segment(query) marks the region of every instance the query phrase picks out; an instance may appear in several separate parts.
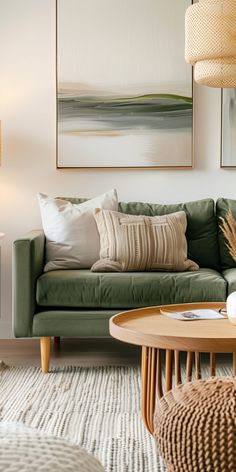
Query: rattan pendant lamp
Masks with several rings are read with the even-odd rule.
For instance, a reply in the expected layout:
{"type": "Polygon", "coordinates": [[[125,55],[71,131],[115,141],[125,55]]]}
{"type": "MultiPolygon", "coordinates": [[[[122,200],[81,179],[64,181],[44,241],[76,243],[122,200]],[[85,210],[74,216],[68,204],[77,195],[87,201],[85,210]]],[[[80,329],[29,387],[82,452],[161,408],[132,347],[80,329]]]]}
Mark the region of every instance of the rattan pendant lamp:
{"type": "Polygon", "coordinates": [[[211,87],[226,88],[236,88],[236,0],[200,0],[192,5],[187,9],[185,19],[185,57],[186,61],[194,66],[194,80],[201,85],[206,85],[211,87]]]}

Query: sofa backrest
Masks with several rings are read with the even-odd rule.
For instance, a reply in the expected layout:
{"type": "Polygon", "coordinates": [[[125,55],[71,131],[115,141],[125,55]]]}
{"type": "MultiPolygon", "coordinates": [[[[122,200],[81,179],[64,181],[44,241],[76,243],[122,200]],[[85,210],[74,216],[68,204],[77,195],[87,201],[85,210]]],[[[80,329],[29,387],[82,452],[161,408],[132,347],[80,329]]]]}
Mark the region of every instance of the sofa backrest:
{"type": "Polygon", "coordinates": [[[216,215],[218,220],[219,232],[218,239],[219,237],[219,246],[221,265],[222,269],[236,268],[236,263],[230,254],[228,249],[226,240],[220,228],[221,218],[225,219],[227,214],[230,210],[236,220],[236,200],[224,198],[219,198],[216,203],[216,215]]]}
{"type": "MultiPolygon", "coordinates": [[[[154,216],[167,214],[183,210],[187,216],[187,227],[186,236],[188,244],[188,257],[197,263],[201,267],[211,268],[216,270],[220,269],[217,220],[215,214],[215,205],[214,200],[210,198],[191,202],[166,205],[153,203],[131,202],[119,202],[119,211],[126,214],[154,216]]],[[[88,199],[72,197],[70,198],[60,197],[78,205],[88,199]]]]}
{"type": "Polygon", "coordinates": [[[184,210],[187,216],[187,227],[186,236],[188,244],[188,257],[197,263],[201,267],[206,267],[219,270],[220,266],[219,255],[217,222],[215,214],[215,204],[213,199],[206,199],[184,203],[166,205],[134,202],[125,203],[123,202],[119,203],[119,211],[124,213],[137,215],[142,214],[149,216],[162,215],[184,210]]]}

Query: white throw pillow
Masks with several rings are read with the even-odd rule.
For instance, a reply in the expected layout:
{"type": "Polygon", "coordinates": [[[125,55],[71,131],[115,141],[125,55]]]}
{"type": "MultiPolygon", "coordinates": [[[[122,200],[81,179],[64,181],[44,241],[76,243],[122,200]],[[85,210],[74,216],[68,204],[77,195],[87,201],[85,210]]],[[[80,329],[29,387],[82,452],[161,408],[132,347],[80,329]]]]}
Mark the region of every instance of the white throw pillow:
{"type": "Polygon", "coordinates": [[[64,269],[74,269],[91,268],[95,261],[99,259],[100,243],[100,238],[94,216],[94,208],[108,209],[117,211],[118,207],[117,191],[114,189],[95,198],[89,200],[80,204],[74,204],[65,200],[48,196],[41,193],[37,195],[40,208],[43,228],[46,238],[46,264],[44,270],[46,272],[51,270],[64,269]]]}

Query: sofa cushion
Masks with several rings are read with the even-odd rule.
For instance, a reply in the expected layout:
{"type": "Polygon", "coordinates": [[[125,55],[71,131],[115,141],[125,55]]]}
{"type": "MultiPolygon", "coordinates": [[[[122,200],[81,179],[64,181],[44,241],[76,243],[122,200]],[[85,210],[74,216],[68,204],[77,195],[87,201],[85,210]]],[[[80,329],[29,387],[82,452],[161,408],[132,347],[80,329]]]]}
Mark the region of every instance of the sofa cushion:
{"type": "Polygon", "coordinates": [[[216,271],[209,269],[200,269],[199,271],[193,272],[153,272],[95,273],[88,270],[61,270],[49,272],[42,275],[38,278],[36,296],[38,305],[42,307],[78,308],[125,309],[155,305],[186,302],[209,301],[224,301],[226,297],[226,288],[227,284],[223,277],[216,271]]]}
{"type": "Polygon", "coordinates": [[[233,268],[229,269],[223,270],[222,274],[226,281],[227,281],[228,287],[227,295],[228,295],[234,291],[236,291],[236,268],[233,268]]]}
{"type": "MultiPolygon", "coordinates": [[[[236,263],[230,254],[227,246],[227,242],[222,232],[219,227],[219,245],[220,257],[221,265],[222,269],[226,269],[236,267],[236,263]]],[[[236,219],[236,200],[223,198],[219,198],[216,203],[216,214],[218,221],[218,225],[222,224],[221,223],[221,218],[225,218],[229,210],[230,210],[236,219]]]]}
{"type": "Polygon", "coordinates": [[[187,258],[187,241],[185,235],[187,224],[186,214],[182,211],[167,215],[150,217],[142,215],[130,215],[114,211],[106,210],[96,209],[94,214],[100,236],[100,258],[90,269],[95,272],[112,272],[135,271],[173,271],[196,270],[199,268],[197,264],[187,258]]]}
{"type": "Polygon", "coordinates": [[[119,211],[125,213],[137,215],[143,214],[148,216],[163,215],[183,210],[187,216],[187,227],[186,236],[188,244],[188,258],[196,262],[201,267],[208,267],[217,270],[220,268],[218,241],[218,231],[217,222],[215,214],[215,204],[213,199],[204,199],[196,201],[184,203],[167,205],[133,202],[127,203],[119,202],[119,211]]]}

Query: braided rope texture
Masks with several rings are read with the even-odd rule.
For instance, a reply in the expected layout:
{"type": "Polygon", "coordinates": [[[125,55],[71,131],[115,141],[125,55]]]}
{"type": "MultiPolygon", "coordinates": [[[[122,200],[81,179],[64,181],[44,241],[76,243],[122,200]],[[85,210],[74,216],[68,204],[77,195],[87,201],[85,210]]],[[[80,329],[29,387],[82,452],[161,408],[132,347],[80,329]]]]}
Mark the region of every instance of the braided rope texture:
{"type": "Polygon", "coordinates": [[[31,472],[35,471],[40,472],[76,472],[80,471],[87,472],[104,472],[104,469],[98,460],[76,445],[71,442],[55,437],[51,436],[19,423],[8,423],[2,422],[0,425],[0,471],[15,472],[31,472]]]}
{"type": "MultiPolygon", "coordinates": [[[[23,422],[27,427],[35,428],[44,434],[48,434],[71,441],[78,447],[83,448],[90,454],[98,458],[106,472],[162,472],[166,470],[162,459],[158,453],[155,442],[143,424],[140,413],[140,368],[135,366],[110,366],[80,367],[76,366],[56,367],[51,367],[49,376],[42,373],[38,367],[8,367],[0,362],[0,422],[23,422]]],[[[229,364],[220,369],[221,375],[230,375],[231,370],[229,364]]],[[[0,472],[13,472],[3,467],[0,462],[0,472]]],[[[76,472],[85,472],[85,468],[77,466],[76,472]]],[[[31,468],[28,472],[39,472],[40,469],[31,468]]],[[[14,472],[23,472],[19,465],[14,472]]],[[[53,472],[59,472],[60,468],[55,468],[53,472]]],[[[209,371],[203,367],[203,373],[209,371]]],[[[65,468],[62,472],[69,472],[65,468]]]]}
{"type": "Polygon", "coordinates": [[[154,424],[154,433],[159,449],[167,464],[168,472],[236,472],[236,378],[218,378],[214,377],[206,380],[200,380],[182,385],[170,391],[159,401],[155,415],[154,424]]]}

